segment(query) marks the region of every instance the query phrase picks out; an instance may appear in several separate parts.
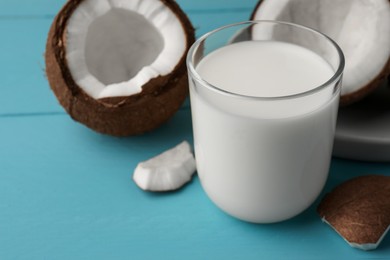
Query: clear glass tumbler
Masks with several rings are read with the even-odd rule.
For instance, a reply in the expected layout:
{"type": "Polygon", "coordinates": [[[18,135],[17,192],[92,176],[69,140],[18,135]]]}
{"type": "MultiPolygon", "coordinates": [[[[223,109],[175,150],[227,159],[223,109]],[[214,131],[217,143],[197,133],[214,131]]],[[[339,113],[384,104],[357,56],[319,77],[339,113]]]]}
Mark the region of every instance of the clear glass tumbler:
{"type": "Polygon", "coordinates": [[[233,216],[246,221],[258,223],[267,223],[281,221],[295,216],[310,206],[320,193],[327,179],[331,156],[344,61],[342,51],[334,41],[322,33],[296,24],[274,21],[248,21],[222,27],[208,33],[196,41],[190,50],[187,57],[195,150],[198,173],[202,186],[210,199],[222,210],[233,216]],[[328,65],[331,71],[324,81],[302,90],[290,82],[297,82],[322,72],[317,70],[300,77],[296,74],[302,67],[311,68],[311,64],[305,65],[301,55],[296,53],[292,45],[316,55],[328,65]],[[253,43],[266,45],[272,50],[279,43],[286,47],[282,56],[273,56],[273,51],[253,51],[253,55],[258,55],[263,67],[256,68],[258,62],[245,64],[242,60],[236,71],[244,71],[233,76],[229,67],[233,57],[237,57],[237,61],[248,54],[248,47],[253,43]],[[249,80],[245,73],[251,70],[258,74],[249,80]],[[264,70],[264,64],[274,66],[274,71],[264,70]],[[285,70],[281,68],[289,62],[293,70],[285,70]],[[221,52],[226,47],[235,47],[227,52],[221,52]],[[270,93],[262,94],[262,88],[267,88],[270,93]],[[203,66],[201,74],[199,63],[203,66]],[[296,64],[293,55],[297,57],[296,64]],[[277,86],[281,93],[276,91],[277,86]]]}

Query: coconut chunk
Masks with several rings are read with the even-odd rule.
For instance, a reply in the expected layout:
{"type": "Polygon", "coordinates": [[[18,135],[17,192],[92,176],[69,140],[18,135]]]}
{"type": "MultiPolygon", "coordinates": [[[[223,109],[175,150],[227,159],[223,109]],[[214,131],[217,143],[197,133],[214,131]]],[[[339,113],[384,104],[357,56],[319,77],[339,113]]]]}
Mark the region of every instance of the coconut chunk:
{"type": "Polygon", "coordinates": [[[85,0],[78,7],[69,19],[67,29],[67,60],[70,71],[75,81],[87,94],[96,99],[102,98],[133,95],[142,91],[142,86],[154,78],[171,73],[185,53],[186,47],[185,33],[179,20],[172,10],[159,1],[153,0],[85,0]]]}
{"type": "Polygon", "coordinates": [[[379,175],[368,175],[354,178],[345,182],[338,186],[324,197],[318,207],[317,210],[323,221],[328,224],[339,234],[340,234],[349,245],[364,250],[374,250],[381,242],[390,228],[390,177],[379,175]]]}
{"type": "Polygon", "coordinates": [[[161,154],[146,161],[139,163],[136,168],[133,175],[133,180],[141,189],[151,191],[166,191],[175,190],[181,187],[186,183],[190,181],[192,176],[196,170],[195,160],[188,142],[184,141],[175,147],[166,151],[161,154]]]}
{"type": "Polygon", "coordinates": [[[252,15],[252,20],[277,20],[291,22],[307,26],[318,30],[334,39],[339,44],[343,51],[346,59],[343,81],[343,85],[341,91],[341,103],[346,104],[357,101],[379,85],[379,81],[385,79],[390,72],[390,1],[386,0],[283,0],[274,1],[263,0],[258,5],[252,15]]]}

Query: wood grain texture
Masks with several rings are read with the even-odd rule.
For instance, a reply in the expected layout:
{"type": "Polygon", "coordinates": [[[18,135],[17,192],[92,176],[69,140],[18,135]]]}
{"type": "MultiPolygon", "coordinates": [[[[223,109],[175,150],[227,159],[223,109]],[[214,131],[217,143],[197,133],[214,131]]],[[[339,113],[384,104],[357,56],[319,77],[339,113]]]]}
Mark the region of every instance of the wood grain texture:
{"type": "MultiPolygon", "coordinates": [[[[116,138],[98,134],[71,120],[58,104],[45,79],[43,56],[47,34],[53,18],[64,2],[57,0],[0,0],[0,87],[0,259],[219,259],[344,259],[371,258],[386,259],[390,254],[390,236],[384,239],[380,248],[368,254],[348,247],[343,240],[321,221],[315,211],[318,201],[304,213],[291,220],[271,225],[253,225],[236,220],[219,211],[206,197],[197,178],[177,192],[157,195],[141,191],[131,180],[133,170],[138,162],[149,158],[185,140],[192,142],[191,114],[187,102],[175,116],[160,128],[146,135],[127,138],[116,138]]],[[[177,0],[188,14],[196,29],[197,36],[226,23],[247,20],[256,1],[250,0],[177,0]]],[[[333,159],[329,179],[323,193],[329,191],[338,184],[353,177],[369,173],[390,175],[390,164],[373,164],[333,159]]]]}

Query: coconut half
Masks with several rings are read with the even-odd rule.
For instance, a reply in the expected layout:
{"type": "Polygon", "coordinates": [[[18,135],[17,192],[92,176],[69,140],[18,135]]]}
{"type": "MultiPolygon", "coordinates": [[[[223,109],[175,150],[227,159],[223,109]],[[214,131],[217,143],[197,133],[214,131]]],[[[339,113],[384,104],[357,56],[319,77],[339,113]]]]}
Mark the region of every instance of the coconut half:
{"type": "Polygon", "coordinates": [[[188,94],[188,87],[185,60],[186,53],[195,39],[193,25],[174,0],[69,0],[56,17],[50,29],[46,49],[46,73],[51,87],[61,104],[74,119],[99,132],[117,136],[124,136],[138,134],[154,129],[170,118],[179,108],[188,94]]]}
{"type": "Polygon", "coordinates": [[[277,20],[296,23],[313,28],[329,36],[339,44],[343,51],[346,59],[340,103],[342,105],[347,105],[359,100],[381,84],[390,73],[390,0],[280,0],[276,1],[268,0],[262,0],[257,5],[251,16],[251,20],[277,20]]]}

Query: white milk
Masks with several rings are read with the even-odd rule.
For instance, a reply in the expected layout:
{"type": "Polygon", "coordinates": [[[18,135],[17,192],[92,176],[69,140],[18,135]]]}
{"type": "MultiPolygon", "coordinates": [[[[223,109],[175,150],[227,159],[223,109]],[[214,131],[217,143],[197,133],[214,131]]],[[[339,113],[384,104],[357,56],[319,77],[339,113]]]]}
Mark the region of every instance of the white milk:
{"type": "MultiPolygon", "coordinates": [[[[305,209],[314,201],[321,191],[327,178],[332,147],[338,101],[338,95],[333,94],[334,87],[325,88],[315,94],[285,99],[267,99],[244,97],[222,93],[190,81],[191,99],[195,145],[198,173],[203,187],[212,201],[225,211],[236,217],[247,221],[263,223],[280,221],[292,217],[305,209]]],[[[274,97],[298,94],[316,88],[329,80],[335,74],[330,65],[318,55],[302,47],[286,43],[270,41],[261,42],[250,41],[237,43],[223,47],[206,56],[196,67],[197,72],[205,81],[222,90],[241,95],[259,97],[274,97]]]]}

